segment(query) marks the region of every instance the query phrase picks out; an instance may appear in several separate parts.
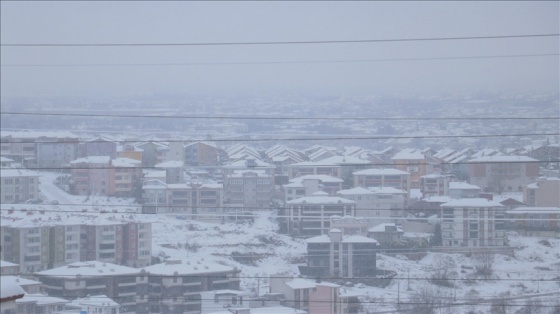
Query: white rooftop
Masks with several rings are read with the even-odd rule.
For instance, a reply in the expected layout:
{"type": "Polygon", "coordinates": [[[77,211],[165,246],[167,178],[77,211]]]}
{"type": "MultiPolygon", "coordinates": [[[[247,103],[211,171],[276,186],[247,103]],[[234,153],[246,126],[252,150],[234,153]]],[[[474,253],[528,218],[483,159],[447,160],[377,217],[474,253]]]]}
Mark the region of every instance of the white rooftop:
{"type": "Polygon", "coordinates": [[[185,260],[175,260],[171,261],[169,260],[163,263],[153,265],[145,267],[142,269],[151,274],[164,275],[171,276],[176,273],[180,275],[194,275],[218,272],[230,272],[234,271],[234,268],[227,266],[206,261],[202,260],[193,260],[195,259],[187,261],[185,260]]]}
{"type": "Polygon", "coordinates": [[[90,261],[86,262],[76,262],[64,266],[34,273],[39,276],[59,277],[68,279],[71,276],[75,276],[79,275],[83,277],[98,276],[111,276],[120,275],[139,274],[141,270],[131,267],[97,261],[90,261]]]}
{"type": "Polygon", "coordinates": [[[482,189],[478,186],[469,184],[470,183],[462,182],[450,182],[449,185],[449,189],[453,189],[470,190],[479,190],[482,189]]]}
{"type": "Polygon", "coordinates": [[[469,162],[532,162],[537,161],[539,160],[530,157],[524,156],[483,156],[481,157],[480,157],[469,160],[469,162]]]}
{"type": "Polygon", "coordinates": [[[390,168],[386,168],[388,169],[369,169],[353,172],[354,175],[410,175],[410,173],[396,169],[390,168]]]}
{"type": "Polygon", "coordinates": [[[504,207],[503,205],[498,202],[494,201],[490,201],[484,198],[464,198],[462,199],[456,199],[446,203],[442,204],[441,207],[504,207]]]}
{"type": "Polygon", "coordinates": [[[310,196],[308,197],[304,197],[292,200],[287,202],[287,204],[356,204],[356,202],[352,200],[349,200],[344,198],[332,196],[310,196]]]}
{"type": "Polygon", "coordinates": [[[15,177],[37,177],[41,176],[41,174],[37,172],[23,169],[0,168],[0,177],[2,178],[15,177]]]}
{"type": "Polygon", "coordinates": [[[90,157],[79,158],[70,162],[70,164],[77,164],[81,163],[94,164],[107,164],[111,161],[110,156],[88,156],[90,157]]]}

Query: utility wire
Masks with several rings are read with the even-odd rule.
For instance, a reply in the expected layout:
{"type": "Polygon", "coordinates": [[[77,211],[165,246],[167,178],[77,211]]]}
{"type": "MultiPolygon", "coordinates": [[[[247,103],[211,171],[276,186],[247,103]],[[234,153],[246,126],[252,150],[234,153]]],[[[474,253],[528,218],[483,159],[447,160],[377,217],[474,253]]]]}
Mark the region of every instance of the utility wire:
{"type": "MultiPolygon", "coordinates": [[[[223,139],[212,139],[211,142],[251,142],[274,141],[321,141],[344,140],[378,140],[401,139],[427,139],[450,138],[488,138],[511,137],[534,136],[558,136],[560,133],[521,133],[517,134],[492,134],[470,135],[425,135],[417,136],[413,135],[405,136],[363,136],[327,137],[296,137],[292,138],[288,137],[282,138],[255,138],[223,139]]],[[[165,143],[177,142],[181,143],[188,142],[202,142],[209,141],[206,139],[193,139],[188,141],[182,140],[173,140],[160,140],[134,141],[130,140],[118,141],[121,143],[137,143],[160,142],[167,142],[165,143]]],[[[58,142],[38,142],[34,140],[32,141],[11,141],[1,140],[0,144],[13,143],[27,143],[50,144],[61,144],[58,142]]]]}
{"type": "Polygon", "coordinates": [[[164,63],[109,63],[87,64],[0,64],[0,67],[11,67],[15,68],[20,67],[143,67],[166,66],[209,66],[232,65],[273,65],[296,64],[337,64],[360,63],[385,62],[410,61],[429,61],[452,60],[486,59],[511,58],[542,57],[559,56],[560,54],[556,53],[546,53],[544,54],[531,54],[509,55],[494,55],[472,56],[435,57],[417,58],[398,58],[376,59],[339,60],[315,60],[293,61],[275,61],[231,62],[186,62],[164,63]]]}
{"type": "Polygon", "coordinates": [[[178,114],[170,115],[145,115],[123,114],[101,114],[83,113],[27,112],[1,111],[0,114],[5,115],[51,116],[86,117],[121,118],[152,118],[175,119],[218,119],[261,120],[344,120],[361,120],[384,121],[423,121],[476,120],[560,120],[560,116],[526,117],[419,117],[415,118],[395,117],[343,117],[339,116],[333,117],[309,117],[287,116],[282,117],[260,116],[239,116],[217,115],[210,116],[192,115],[182,115],[178,114]]]}
{"type": "Polygon", "coordinates": [[[504,35],[482,36],[446,37],[405,38],[379,39],[332,40],[298,41],[277,41],[233,42],[203,42],[149,43],[2,43],[0,46],[5,47],[135,47],[158,46],[231,46],[254,45],[291,45],[314,44],[336,44],[359,43],[377,43],[400,42],[444,41],[469,40],[496,39],[529,38],[556,37],[560,36],[560,33],[542,33],[540,34],[524,34],[504,35]]]}

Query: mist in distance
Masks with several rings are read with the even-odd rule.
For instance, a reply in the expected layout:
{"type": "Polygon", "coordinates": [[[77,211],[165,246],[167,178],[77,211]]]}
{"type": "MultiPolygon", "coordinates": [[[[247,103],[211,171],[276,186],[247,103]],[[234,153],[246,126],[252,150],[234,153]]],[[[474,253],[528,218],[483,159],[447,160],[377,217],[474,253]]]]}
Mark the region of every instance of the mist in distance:
{"type": "MultiPolygon", "coordinates": [[[[460,59],[354,62],[360,60],[410,59],[545,54],[557,54],[560,50],[558,37],[456,40],[413,42],[288,45],[108,47],[1,47],[2,97],[109,96],[151,95],[159,93],[188,95],[226,93],[255,94],[312,93],[316,94],[381,95],[468,93],[503,91],[529,91],[557,93],[559,84],[559,56],[460,59]]],[[[47,44],[68,43],[187,43],[301,41],[418,38],[541,34],[559,33],[559,2],[396,2],[304,2],[232,2],[1,2],[1,44],[36,43],[47,44]]]]}

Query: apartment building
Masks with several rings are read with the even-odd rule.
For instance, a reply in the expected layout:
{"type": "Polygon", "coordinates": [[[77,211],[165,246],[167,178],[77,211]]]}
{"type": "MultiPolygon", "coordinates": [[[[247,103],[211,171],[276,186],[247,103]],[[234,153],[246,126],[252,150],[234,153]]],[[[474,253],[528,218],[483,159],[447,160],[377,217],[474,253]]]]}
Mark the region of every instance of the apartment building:
{"type": "Polygon", "coordinates": [[[322,191],[327,193],[330,195],[334,195],[342,189],[343,180],[339,178],[326,175],[305,175],[291,179],[288,184],[283,185],[285,201],[289,201],[300,197],[309,196],[318,191],[322,191]]]}
{"type": "Polygon", "coordinates": [[[144,182],[143,189],[143,197],[144,201],[143,210],[144,213],[177,213],[188,214],[189,219],[220,221],[219,215],[223,213],[223,207],[224,193],[222,184],[204,184],[195,182],[179,184],[167,184],[159,180],[149,180],[144,182]]]}
{"type": "Polygon", "coordinates": [[[173,161],[168,161],[161,163],[156,164],[155,167],[157,169],[166,172],[166,178],[165,183],[172,184],[176,184],[185,183],[184,173],[183,166],[183,162],[179,161],[171,160],[173,161]]]}
{"type": "Polygon", "coordinates": [[[42,137],[37,139],[36,140],[36,163],[37,167],[55,170],[58,168],[65,168],[69,166],[71,161],[75,160],[79,155],[79,137],[50,138],[42,137]]]}
{"type": "Polygon", "coordinates": [[[108,156],[112,159],[117,158],[117,149],[118,145],[117,140],[102,136],[100,136],[95,138],[87,140],[79,144],[79,152],[78,157],[82,158],[90,156],[108,156]]]}
{"type": "Polygon", "coordinates": [[[111,160],[109,156],[91,156],[89,157],[80,158],[70,162],[71,172],[70,191],[75,194],[82,195],[91,195],[89,194],[125,197],[132,195],[142,175],[141,161],[128,158],[118,158],[111,160]]]}
{"type": "Polygon", "coordinates": [[[150,313],[176,313],[193,314],[201,312],[201,298],[200,293],[204,291],[221,290],[239,290],[240,286],[239,270],[231,267],[212,263],[202,260],[196,260],[192,259],[187,261],[179,260],[167,260],[163,263],[149,266],[141,269],[147,277],[149,286],[147,295],[150,313]]]}
{"type": "Polygon", "coordinates": [[[148,292],[148,283],[149,277],[139,269],[100,261],[85,261],[72,263],[64,266],[46,270],[34,273],[37,279],[41,281],[48,295],[54,297],[61,297],[70,300],[82,299],[89,296],[104,295],[110,295],[112,300],[120,305],[122,309],[126,309],[126,313],[149,313],[148,300],[147,296],[148,292]]]}
{"type": "Polygon", "coordinates": [[[36,160],[36,148],[35,139],[39,134],[32,132],[8,132],[2,131],[1,134],[0,155],[26,165],[34,165],[36,160]]]}
{"type": "Polygon", "coordinates": [[[14,164],[15,163],[14,160],[6,157],[0,156],[0,167],[3,168],[12,168],[12,167],[14,164]]]}
{"type": "Polygon", "coordinates": [[[288,178],[291,179],[306,175],[326,175],[341,178],[341,179],[355,171],[371,168],[371,164],[370,161],[361,159],[356,157],[346,156],[333,156],[328,158],[317,161],[306,161],[293,164],[287,166],[288,170],[288,178]]]}
{"type": "Polygon", "coordinates": [[[420,177],[420,190],[422,194],[422,198],[428,198],[434,196],[444,196],[448,195],[448,189],[450,180],[450,176],[446,175],[434,174],[425,175],[420,177]]]}
{"type": "Polygon", "coordinates": [[[265,172],[264,170],[237,170],[232,174],[226,175],[224,181],[224,203],[229,207],[243,208],[249,211],[269,209],[272,201],[274,190],[274,176],[265,172]]]}
{"type": "Polygon", "coordinates": [[[556,177],[540,177],[534,182],[530,184],[523,186],[523,202],[529,206],[540,207],[560,207],[560,198],[559,194],[560,188],[560,178],[556,177]]]}
{"type": "Polygon", "coordinates": [[[464,182],[450,182],[448,189],[448,196],[453,199],[470,198],[479,198],[481,191],[481,187],[464,182]]]}
{"type": "Polygon", "coordinates": [[[454,247],[459,247],[464,246],[471,247],[502,246],[506,245],[507,241],[505,230],[505,207],[500,203],[481,198],[469,198],[465,199],[456,199],[441,205],[442,229],[443,246],[454,247]]]}
{"type": "Polygon", "coordinates": [[[408,172],[410,175],[409,179],[411,188],[418,189],[420,188],[420,181],[422,176],[433,173],[440,172],[435,170],[438,164],[437,160],[423,153],[422,151],[413,149],[405,149],[395,154],[391,159],[394,167],[394,168],[399,170],[408,172]]]}
{"type": "Polygon", "coordinates": [[[154,141],[147,142],[141,142],[134,144],[135,149],[140,148],[142,151],[142,166],[147,167],[152,167],[159,163],[161,163],[167,160],[167,154],[169,150],[169,147],[167,143],[158,142],[154,141]]]}
{"type": "Polygon", "coordinates": [[[195,142],[184,145],[184,163],[186,166],[197,167],[212,167],[220,165],[220,150],[215,143],[211,142],[195,142]]]}
{"type": "Polygon", "coordinates": [[[353,173],[354,187],[374,188],[387,187],[391,187],[399,190],[406,191],[405,206],[407,208],[410,197],[410,191],[411,187],[410,180],[410,175],[408,172],[396,169],[370,169],[358,171],[353,173]]]}
{"type": "Polygon", "coordinates": [[[224,175],[224,180],[226,175],[230,175],[235,173],[237,171],[250,170],[255,171],[264,171],[265,174],[269,175],[274,176],[275,166],[258,159],[254,158],[249,158],[245,159],[240,159],[229,163],[223,166],[222,167],[224,175]]]}
{"type": "Polygon", "coordinates": [[[513,209],[506,211],[508,229],[529,233],[532,235],[551,236],[557,235],[560,230],[560,207],[518,207],[513,209]]]}
{"type": "Polygon", "coordinates": [[[330,220],[331,216],[347,216],[345,215],[355,216],[356,208],[356,202],[348,199],[328,195],[324,192],[316,192],[313,196],[299,198],[286,203],[287,207],[286,210],[289,217],[287,223],[287,232],[295,236],[312,236],[326,234],[331,229],[330,220]]]}
{"type": "Polygon", "coordinates": [[[469,160],[469,183],[479,186],[483,191],[500,193],[508,191],[513,191],[522,192],[524,186],[536,181],[539,176],[539,164],[537,159],[524,156],[483,156],[469,160]]]}
{"type": "Polygon", "coordinates": [[[125,218],[119,221],[116,217],[103,218],[96,215],[78,214],[71,214],[64,217],[31,212],[24,213],[10,213],[2,217],[0,231],[0,243],[2,247],[0,258],[6,261],[19,264],[19,273],[30,273],[81,261],[96,260],[134,266],[148,265],[151,261],[151,224],[131,221],[125,218]]]}
{"type": "MultiPolygon", "coordinates": [[[[131,144],[123,144],[125,145],[121,145],[117,146],[116,151],[116,157],[119,158],[128,158],[140,161],[144,160],[143,159],[143,149],[142,149],[131,144]]],[[[97,155],[100,156],[105,156],[103,155],[97,155]]]]}
{"type": "Polygon", "coordinates": [[[369,219],[372,225],[383,222],[394,222],[403,217],[407,202],[406,200],[407,192],[391,187],[373,187],[368,189],[361,187],[357,187],[351,189],[343,190],[336,192],[339,196],[356,202],[356,215],[362,217],[375,218],[373,219],[369,219]]]}
{"type": "Polygon", "coordinates": [[[30,199],[39,199],[39,180],[40,174],[33,171],[16,169],[4,168],[0,168],[0,203],[7,204],[20,203],[30,199]]]}
{"type": "Polygon", "coordinates": [[[307,270],[315,276],[324,277],[335,277],[372,278],[376,276],[376,253],[379,243],[374,239],[359,235],[344,235],[340,229],[333,228],[326,234],[307,239],[307,270]]]}
{"type": "Polygon", "coordinates": [[[332,314],[355,313],[353,309],[360,306],[357,297],[353,304],[343,301],[346,300],[342,297],[339,285],[327,282],[319,282],[312,280],[301,278],[288,278],[284,276],[270,277],[270,290],[272,294],[282,294],[285,301],[283,305],[293,308],[293,313],[298,313],[302,310],[310,314],[332,314]]]}

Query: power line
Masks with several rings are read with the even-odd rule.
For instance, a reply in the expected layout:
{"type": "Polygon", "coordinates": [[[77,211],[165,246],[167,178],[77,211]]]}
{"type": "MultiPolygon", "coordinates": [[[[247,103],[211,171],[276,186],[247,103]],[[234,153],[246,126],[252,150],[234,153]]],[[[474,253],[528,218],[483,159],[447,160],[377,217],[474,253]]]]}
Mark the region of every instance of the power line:
{"type": "Polygon", "coordinates": [[[543,54],[500,55],[468,56],[437,57],[417,58],[397,58],[375,59],[339,60],[314,60],[292,61],[269,61],[237,62],[186,62],[164,63],[109,63],[87,64],[0,64],[0,67],[86,67],[144,67],[167,66],[210,66],[233,65],[273,65],[296,64],[337,64],[360,63],[385,62],[410,61],[430,61],[453,60],[471,60],[482,59],[515,58],[538,57],[542,57],[559,56],[560,54],[556,53],[546,53],[543,54]]]}
{"type": "Polygon", "coordinates": [[[530,38],[559,37],[560,33],[543,33],[539,34],[526,34],[504,35],[482,36],[446,37],[405,38],[379,39],[334,40],[297,41],[282,41],[238,42],[189,42],[163,43],[2,43],[0,46],[5,47],[135,47],[158,46],[234,46],[257,45],[291,45],[314,44],[337,44],[360,43],[378,43],[401,42],[445,41],[470,40],[497,39],[530,38]]]}
{"type": "MultiPolygon", "coordinates": [[[[517,134],[491,134],[469,135],[425,135],[417,136],[413,135],[405,136],[356,136],[334,137],[296,137],[292,138],[288,137],[284,138],[255,138],[223,139],[212,139],[211,142],[251,142],[274,141],[321,141],[344,140],[378,140],[401,139],[427,139],[450,138],[491,138],[510,137],[533,136],[558,136],[560,133],[521,133],[517,134]]],[[[179,140],[169,139],[170,140],[154,140],[136,141],[128,140],[118,141],[121,143],[138,143],[165,142],[169,143],[174,142],[178,142],[182,143],[187,142],[202,142],[209,141],[206,139],[179,140]]],[[[0,144],[13,143],[27,143],[50,144],[62,144],[58,142],[38,142],[34,140],[32,141],[11,141],[1,140],[0,144]]]]}
{"type": "Polygon", "coordinates": [[[122,114],[101,114],[79,113],[58,113],[54,112],[50,113],[42,112],[18,112],[2,111],[0,114],[7,115],[21,115],[44,116],[57,116],[80,117],[124,118],[152,118],[175,119],[206,119],[210,120],[215,119],[262,120],[365,120],[380,121],[378,120],[399,121],[442,121],[456,120],[460,121],[465,120],[560,120],[560,116],[554,117],[546,116],[548,117],[419,117],[415,118],[393,117],[343,117],[339,116],[335,117],[309,117],[287,116],[282,117],[260,116],[237,116],[217,115],[211,116],[189,115],[144,115],[122,114]]]}

